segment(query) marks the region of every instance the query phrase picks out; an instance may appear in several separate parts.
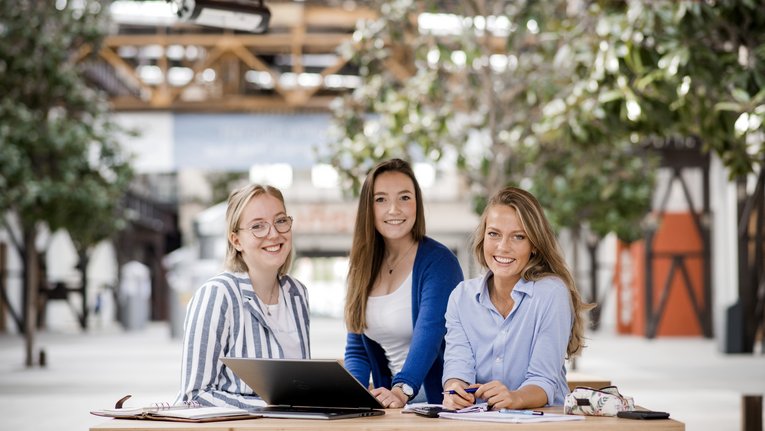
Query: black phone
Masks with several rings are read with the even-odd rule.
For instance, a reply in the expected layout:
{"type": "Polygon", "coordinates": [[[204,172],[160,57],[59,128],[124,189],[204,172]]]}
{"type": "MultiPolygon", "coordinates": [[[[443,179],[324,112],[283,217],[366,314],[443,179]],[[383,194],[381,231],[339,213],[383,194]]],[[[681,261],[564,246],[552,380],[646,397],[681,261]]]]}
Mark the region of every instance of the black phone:
{"type": "Polygon", "coordinates": [[[621,411],[617,413],[617,417],[621,418],[634,419],[669,419],[670,414],[666,412],[654,411],[621,411]]]}
{"type": "Polygon", "coordinates": [[[454,412],[454,410],[447,409],[442,407],[434,406],[425,406],[421,407],[416,407],[411,410],[418,415],[433,418],[438,418],[438,413],[443,412],[454,412]]]}

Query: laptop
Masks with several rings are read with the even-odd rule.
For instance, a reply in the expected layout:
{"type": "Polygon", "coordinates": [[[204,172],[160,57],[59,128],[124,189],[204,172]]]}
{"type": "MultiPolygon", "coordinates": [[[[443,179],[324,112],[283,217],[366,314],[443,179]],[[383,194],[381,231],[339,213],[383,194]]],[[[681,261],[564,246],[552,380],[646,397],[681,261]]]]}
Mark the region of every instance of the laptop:
{"type": "Polygon", "coordinates": [[[335,419],[384,415],[383,407],[372,394],[349,373],[339,362],[332,360],[268,359],[258,358],[241,358],[221,357],[222,362],[227,366],[270,405],[252,411],[265,417],[282,418],[335,419]]]}

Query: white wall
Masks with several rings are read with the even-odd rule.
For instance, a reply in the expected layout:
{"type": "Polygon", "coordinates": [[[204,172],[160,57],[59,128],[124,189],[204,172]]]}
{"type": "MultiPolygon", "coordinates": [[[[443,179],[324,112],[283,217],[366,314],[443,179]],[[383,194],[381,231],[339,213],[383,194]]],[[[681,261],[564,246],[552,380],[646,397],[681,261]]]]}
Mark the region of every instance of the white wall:
{"type": "Polygon", "coordinates": [[[711,161],[710,178],[711,185],[710,189],[712,217],[712,279],[713,329],[717,342],[718,348],[723,352],[726,339],[726,311],[738,298],[738,263],[737,200],[735,184],[728,179],[728,172],[718,157],[713,156],[711,161]]]}
{"type": "Polygon", "coordinates": [[[124,149],[134,156],[133,167],[137,173],[160,173],[171,172],[175,170],[174,138],[174,125],[173,114],[168,112],[133,112],[129,113],[115,113],[112,118],[118,124],[128,129],[138,132],[138,136],[123,136],[120,141],[124,149]]]}

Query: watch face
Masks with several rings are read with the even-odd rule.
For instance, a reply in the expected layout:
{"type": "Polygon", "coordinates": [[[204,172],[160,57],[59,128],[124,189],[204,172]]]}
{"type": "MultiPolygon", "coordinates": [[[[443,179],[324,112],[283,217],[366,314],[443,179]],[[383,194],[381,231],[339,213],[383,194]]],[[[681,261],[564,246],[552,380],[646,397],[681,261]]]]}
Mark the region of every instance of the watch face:
{"type": "Polygon", "coordinates": [[[398,385],[402,390],[403,393],[409,397],[410,397],[413,395],[413,391],[412,387],[407,384],[403,383],[405,384],[400,384],[398,385]]]}

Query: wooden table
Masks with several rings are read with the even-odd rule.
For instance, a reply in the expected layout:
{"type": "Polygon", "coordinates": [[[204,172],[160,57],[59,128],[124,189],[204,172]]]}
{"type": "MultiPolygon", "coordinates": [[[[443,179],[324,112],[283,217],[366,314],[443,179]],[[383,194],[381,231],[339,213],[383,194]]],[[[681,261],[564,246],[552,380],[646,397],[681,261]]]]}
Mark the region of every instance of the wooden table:
{"type": "MultiPolygon", "coordinates": [[[[400,430],[463,431],[467,429],[481,429],[481,431],[510,431],[548,430],[587,431],[645,431],[649,430],[670,431],[681,431],[685,429],[684,423],[673,420],[635,420],[610,417],[585,417],[585,421],[519,424],[480,422],[471,422],[459,420],[425,418],[411,413],[402,414],[400,410],[388,410],[384,416],[324,421],[324,420],[278,419],[255,419],[196,424],[142,420],[110,420],[90,428],[90,431],[125,430],[132,431],[148,431],[185,429],[213,431],[287,430],[344,430],[389,431],[400,430]]],[[[553,413],[562,413],[562,407],[552,407],[541,410],[553,413]]]]}

